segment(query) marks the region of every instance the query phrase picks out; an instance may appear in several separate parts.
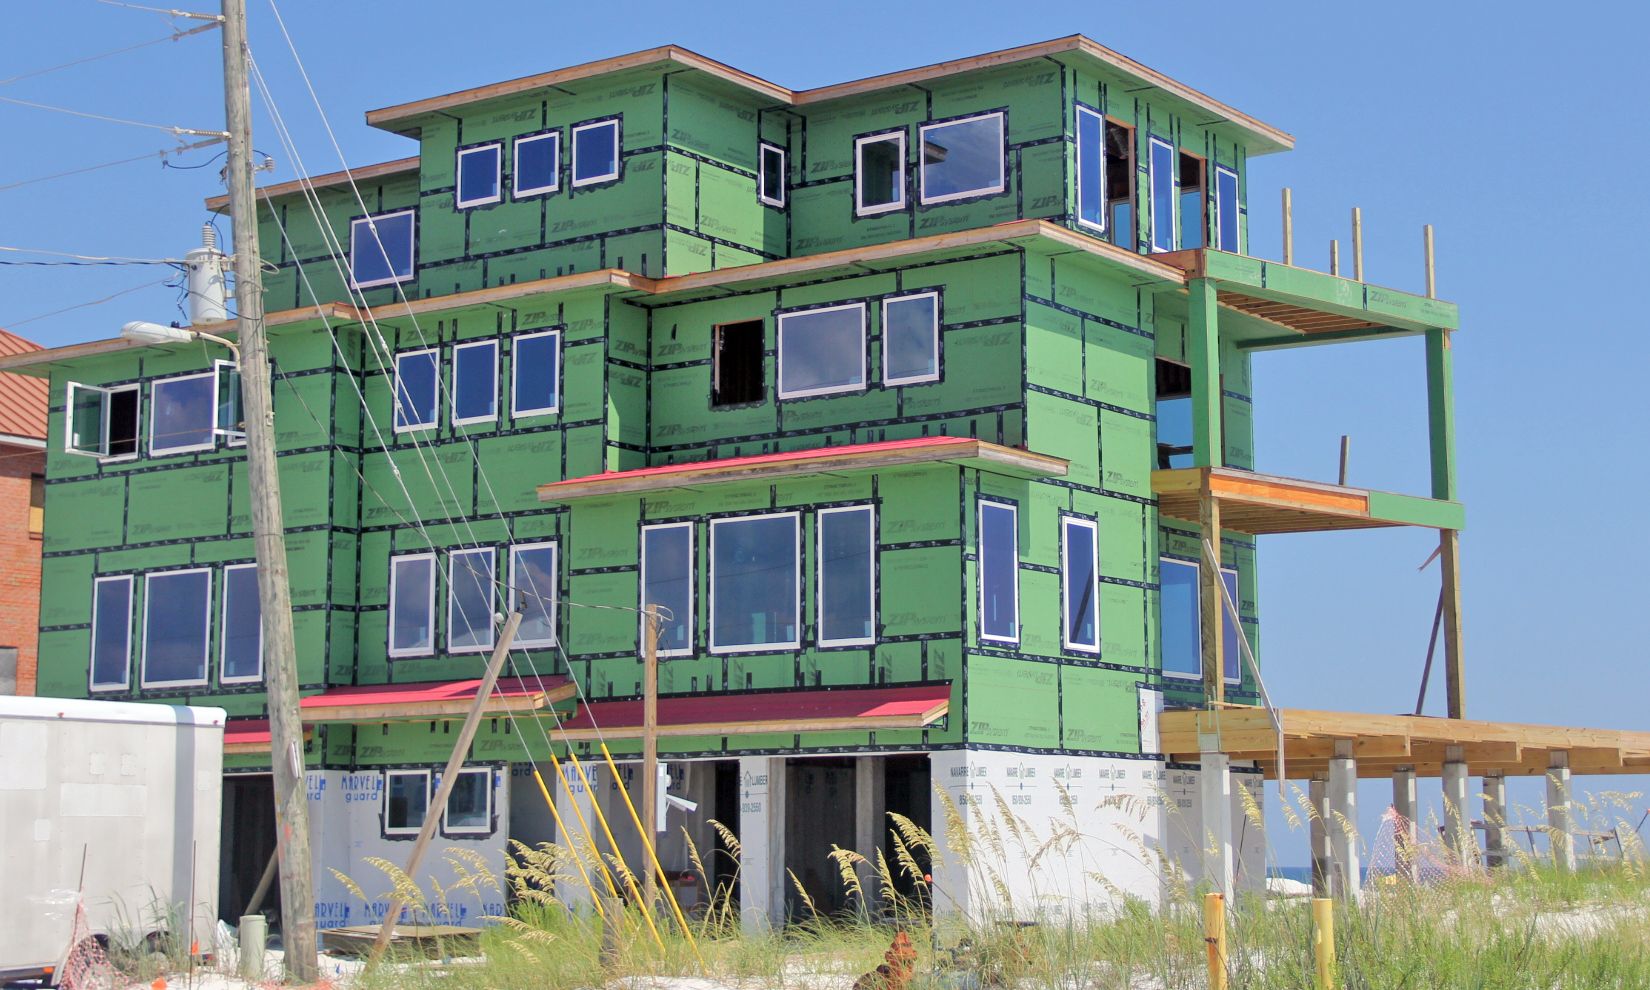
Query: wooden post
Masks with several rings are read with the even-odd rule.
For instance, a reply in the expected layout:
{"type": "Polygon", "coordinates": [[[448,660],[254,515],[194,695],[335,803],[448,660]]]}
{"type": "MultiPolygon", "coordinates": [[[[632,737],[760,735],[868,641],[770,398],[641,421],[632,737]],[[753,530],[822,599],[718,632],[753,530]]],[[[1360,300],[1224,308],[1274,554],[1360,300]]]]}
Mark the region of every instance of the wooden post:
{"type": "Polygon", "coordinates": [[[1330,251],[1329,274],[1334,275],[1339,275],[1339,244],[1338,239],[1332,239],[1330,243],[1330,251]]]}
{"type": "Polygon", "coordinates": [[[1434,234],[1432,225],[1426,224],[1423,229],[1425,268],[1425,293],[1428,298],[1436,298],[1435,262],[1434,245],[1434,234]]]}
{"type": "Polygon", "coordinates": [[[1206,702],[1211,705],[1224,703],[1223,606],[1219,553],[1221,544],[1221,513],[1218,499],[1213,495],[1206,468],[1199,499],[1201,535],[1216,556],[1211,561],[1207,550],[1201,555],[1204,559],[1199,569],[1199,597],[1201,669],[1206,702]]]}
{"type": "Polygon", "coordinates": [[[1292,190],[1285,186],[1282,190],[1282,235],[1283,265],[1294,265],[1292,209],[1292,190]]]}
{"type": "Polygon", "coordinates": [[[1447,717],[1457,719],[1465,718],[1465,696],[1463,626],[1461,600],[1459,530],[1441,530],[1440,535],[1442,596],[1444,604],[1443,619],[1446,701],[1447,717]]]}
{"type": "Polygon", "coordinates": [[[1335,975],[1336,961],[1335,956],[1333,899],[1314,897],[1312,901],[1313,945],[1316,975],[1315,990],[1332,990],[1335,986],[1335,975]]]}
{"type": "Polygon", "coordinates": [[[1219,893],[1207,893],[1204,899],[1204,931],[1207,954],[1208,984],[1209,990],[1228,990],[1228,958],[1225,916],[1225,896],[1219,893]]]}
{"type": "Polygon", "coordinates": [[[1352,211],[1353,278],[1358,281],[1363,281],[1363,240],[1361,216],[1361,208],[1353,206],[1352,211]]]}
{"type": "Polygon", "coordinates": [[[1342,435],[1340,439],[1339,477],[1339,484],[1344,487],[1347,483],[1350,440],[1349,435],[1342,435]]]}
{"type": "MultiPolygon", "coordinates": [[[[522,612],[512,611],[507,618],[474,699],[458,734],[437,791],[426,811],[421,829],[409,854],[404,872],[413,884],[417,885],[416,872],[436,829],[480,723],[485,706],[490,697],[522,619],[522,612]]],[[[405,898],[398,893],[392,897],[366,964],[369,972],[378,962],[392,937],[397,918],[405,904],[405,898]]]]}
{"type": "MultiPolygon", "coordinates": [[[[657,711],[658,666],[657,649],[659,626],[658,605],[647,604],[643,613],[644,667],[643,673],[642,780],[641,839],[646,851],[656,842],[656,826],[659,797],[657,783],[658,770],[657,711]]],[[[651,904],[654,897],[658,880],[652,855],[644,856],[644,895],[651,904]]]]}

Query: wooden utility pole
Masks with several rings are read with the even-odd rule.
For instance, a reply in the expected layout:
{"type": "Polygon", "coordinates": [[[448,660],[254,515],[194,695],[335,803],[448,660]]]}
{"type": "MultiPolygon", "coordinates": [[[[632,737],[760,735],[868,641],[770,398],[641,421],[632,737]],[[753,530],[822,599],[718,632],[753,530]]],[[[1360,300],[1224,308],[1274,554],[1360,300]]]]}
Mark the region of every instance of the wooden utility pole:
{"type": "MultiPolygon", "coordinates": [[[[658,791],[658,747],[657,736],[658,666],[657,649],[659,626],[659,614],[657,605],[647,604],[642,617],[644,630],[642,802],[641,818],[644,852],[653,847],[657,837],[656,826],[659,796],[658,791]]],[[[644,856],[644,874],[643,895],[651,905],[656,888],[657,878],[652,853],[644,856]]]]}
{"type": "Polygon", "coordinates": [[[318,979],[316,928],[295,648],[274,431],[270,357],[265,327],[253,177],[246,13],[245,0],[221,0],[227,146],[226,180],[232,225],[242,399],[245,415],[249,500],[259,591],[274,795],[285,966],[293,979],[306,985],[318,979]]]}

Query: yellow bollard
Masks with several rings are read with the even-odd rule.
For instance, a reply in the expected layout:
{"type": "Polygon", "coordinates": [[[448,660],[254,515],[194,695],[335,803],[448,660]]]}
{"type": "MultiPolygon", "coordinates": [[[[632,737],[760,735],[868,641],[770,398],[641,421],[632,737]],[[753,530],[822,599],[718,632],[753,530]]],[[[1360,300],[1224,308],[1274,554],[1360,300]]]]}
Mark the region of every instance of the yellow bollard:
{"type": "Polygon", "coordinates": [[[1316,969],[1316,990],[1333,990],[1335,983],[1335,953],[1333,900],[1328,898],[1314,898],[1312,902],[1313,944],[1316,969]]]}
{"type": "Polygon", "coordinates": [[[1228,990],[1227,950],[1227,942],[1225,918],[1225,899],[1221,893],[1208,893],[1204,900],[1204,931],[1207,950],[1208,986],[1211,990],[1228,990]]]}

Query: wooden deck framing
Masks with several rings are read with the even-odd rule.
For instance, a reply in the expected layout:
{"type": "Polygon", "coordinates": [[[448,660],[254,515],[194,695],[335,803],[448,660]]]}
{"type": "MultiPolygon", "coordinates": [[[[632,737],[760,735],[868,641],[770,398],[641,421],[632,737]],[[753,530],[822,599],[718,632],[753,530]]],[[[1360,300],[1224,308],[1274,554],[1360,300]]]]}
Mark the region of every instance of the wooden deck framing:
{"type": "Polygon", "coordinates": [[[1366,490],[1262,474],[1230,468],[1191,468],[1153,471],[1152,486],[1161,515],[1196,523],[1200,517],[1200,503],[1205,487],[1220,504],[1220,522],[1224,528],[1258,535],[1403,526],[1418,526],[1441,529],[1461,529],[1464,515],[1459,503],[1366,490]]]}

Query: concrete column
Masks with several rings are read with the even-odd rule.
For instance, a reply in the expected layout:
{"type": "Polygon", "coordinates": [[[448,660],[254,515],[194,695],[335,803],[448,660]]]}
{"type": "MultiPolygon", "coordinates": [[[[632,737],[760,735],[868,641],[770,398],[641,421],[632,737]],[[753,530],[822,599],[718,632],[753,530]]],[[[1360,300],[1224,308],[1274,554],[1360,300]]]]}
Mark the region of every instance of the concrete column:
{"type": "Polygon", "coordinates": [[[1444,831],[1445,845],[1453,863],[1462,867],[1472,866],[1477,860],[1477,844],[1471,828],[1470,806],[1468,802],[1468,767],[1463,758],[1462,748],[1458,746],[1446,746],[1446,758],[1441,769],[1444,810],[1444,831]]]}
{"type": "Polygon", "coordinates": [[[784,870],[786,790],[786,762],[784,758],[746,757],[740,759],[739,837],[742,850],[740,873],[740,907],[742,926],[747,932],[758,933],[783,924],[785,920],[784,870]]]}
{"type": "Polygon", "coordinates": [[[1394,829],[1395,867],[1399,875],[1412,884],[1417,883],[1419,879],[1418,861],[1416,856],[1418,835],[1416,820],[1417,808],[1416,774],[1413,768],[1401,768],[1393,772],[1393,810],[1397,818],[1394,829]]]}
{"type": "Polygon", "coordinates": [[[1573,872],[1576,866],[1571,778],[1567,751],[1556,751],[1551,754],[1549,770],[1547,774],[1547,808],[1550,846],[1553,863],[1559,869],[1573,872]]]}
{"type": "Polygon", "coordinates": [[[874,915],[880,910],[881,894],[877,871],[875,867],[877,852],[886,833],[885,794],[884,790],[886,758],[879,756],[861,756],[855,760],[855,851],[867,859],[858,870],[859,881],[866,897],[868,912],[874,915]]]}
{"type": "Polygon", "coordinates": [[[1329,809],[1327,799],[1327,782],[1323,776],[1314,776],[1309,783],[1309,801],[1311,808],[1309,823],[1310,846],[1312,861],[1312,882],[1314,897],[1333,897],[1333,885],[1331,864],[1333,855],[1328,832],[1329,809]]]}
{"type": "Polygon", "coordinates": [[[1504,775],[1499,773],[1485,775],[1482,780],[1483,792],[1483,819],[1485,826],[1485,864],[1488,869],[1499,869],[1507,866],[1508,854],[1506,846],[1506,787],[1504,775]]]}
{"type": "Polygon", "coordinates": [[[1358,779],[1356,761],[1351,755],[1351,742],[1336,741],[1336,757],[1329,760],[1328,801],[1330,811],[1328,829],[1337,895],[1357,900],[1361,892],[1361,853],[1357,828],[1358,821],[1356,799],[1358,779]]]}
{"type": "MultiPolygon", "coordinates": [[[[580,814],[597,836],[601,835],[594,816],[591,797],[570,761],[562,761],[561,771],[568,787],[564,787],[555,780],[554,773],[546,766],[544,773],[547,786],[551,788],[558,814],[568,831],[555,837],[557,842],[572,849],[582,860],[593,884],[599,889],[605,888],[590,840],[580,825],[580,814]]],[[[577,871],[569,869],[570,877],[556,884],[558,898],[571,909],[588,908],[592,901],[590,890],[577,876],[577,871]]],[[[586,765],[586,772],[591,775],[591,785],[599,787],[596,768],[586,765]]]]}
{"type": "Polygon", "coordinates": [[[1199,777],[1204,877],[1214,890],[1223,894],[1230,901],[1234,892],[1234,864],[1230,759],[1226,754],[1217,752],[1202,752],[1199,777]]]}

